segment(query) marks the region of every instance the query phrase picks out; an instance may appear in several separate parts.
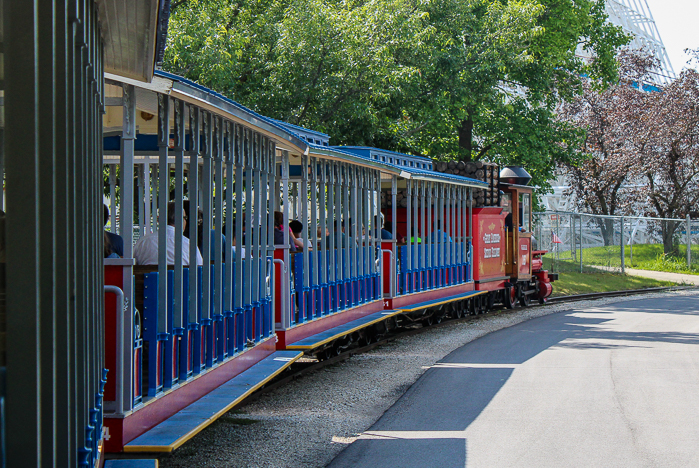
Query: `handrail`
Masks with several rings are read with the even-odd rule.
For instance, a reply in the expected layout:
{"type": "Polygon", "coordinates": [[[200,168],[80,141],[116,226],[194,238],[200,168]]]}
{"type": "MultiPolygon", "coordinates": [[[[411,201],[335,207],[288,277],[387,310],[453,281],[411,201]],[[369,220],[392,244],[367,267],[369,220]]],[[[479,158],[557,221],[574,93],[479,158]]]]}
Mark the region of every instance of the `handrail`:
{"type": "Polygon", "coordinates": [[[284,261],[280,259],[273,259],[273,264],[278,264],[282,266],[282,278],[280,278],[281,283],[282,305],[283,309],[280,314],[282,321],[282,326],[285,330],[289,328],[290,322],[290,317],[286,316],[289,309],[288,302],[288,290],[289,286],[287,277],[288,271],[286,265],[284,261]]]}
{"type": "MultiPolygon", "coordinates": [[[[381,249],[382,255],[379,256],[382,263],[380,269],[383,274],[383,254],[387,252],[390,256],[391,262],[391,271],[390,286],[391,290],[389,292],[390,297],[395,297],[396,294],[395,291],[396,290],[395,285],[397,270],[395,266],[394,254],[392,250],[386,249],[381,249]]],[[[381,297],[383,300],[383,293],[384,295],[383,286],[383,281],[381,281],[381,297]]]]}
{"type": "Polygon", "coordinates": [[[116,332],[117,336],[116,343],[116,368],[115,373],[116,383],[115,387],[116,397],[116,411],[117,415],[121,415],[124,411],[123,392],[124,386],[119,383],[123,383],[124,337],[124,294],[121,288],[111,285],[105,285],[104,288],[105,293],[111,293],[115,294],[117,299],[116,316],[117,327],[116,332]]]}

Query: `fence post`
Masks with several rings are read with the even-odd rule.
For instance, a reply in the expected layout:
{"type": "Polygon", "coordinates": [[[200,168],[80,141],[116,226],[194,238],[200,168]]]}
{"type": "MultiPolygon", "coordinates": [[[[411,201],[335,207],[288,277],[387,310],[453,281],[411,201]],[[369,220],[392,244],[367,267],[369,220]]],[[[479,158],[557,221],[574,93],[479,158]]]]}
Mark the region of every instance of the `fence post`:
{"type": "Polygon", "coordinates": [[[579,259],[580,263],[580,273],[583,273],[583,239],[582,234],[583,230],[582,215],[579,215],[578,218],[579,237],[580,241],[579,259]]]}
{"type": "Polygon", "coordinates": [[[625,225],[623,216],[622,215],[620,219],[621,223],[620,235],[621,259],[621,275],[625,274],[625,256],[624,233],[624,229],[625,225]]]}
{"type": "Polygon", "coordinates": [[[691,223],[690,216],[688,213],[686,216],[686,221],[687,243],[687,265],[688,269],[691,269],[691,223]]]}

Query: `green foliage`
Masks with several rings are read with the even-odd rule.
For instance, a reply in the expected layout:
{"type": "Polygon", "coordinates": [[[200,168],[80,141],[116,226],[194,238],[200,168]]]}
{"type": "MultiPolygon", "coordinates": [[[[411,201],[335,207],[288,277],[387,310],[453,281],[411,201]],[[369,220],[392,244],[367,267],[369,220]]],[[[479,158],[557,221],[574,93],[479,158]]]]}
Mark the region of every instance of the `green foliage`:
{"type": "Polygon", "coordinates": [[[585,75],[601,86],[616,79],[615,49],[628,40],[619,29],[606,23],[603,0],[182,0],[173,5],[164,68],[212,88],[265,115],[331,134],[333,144],[368,145],[446,159],[481,159],[526,165],[536,184],[545,187],[556,163],[580,157],[572,150],[582,136],[578,130],[555,119],[555,110],[560,100],[574,95],[580,88],[580,75],[585,75]],[[586,64],[575,53],[579,45],[599,58],[586,64]]]}
{"type": "MultiPolygon", "coordinates": [[[[625,267],[645,270],[669,272],[687,274],[699,274],[699,245],[691,245],[692,263],[691,268],[688,268],[686,258],[686,244],[677,246],[679,256],[674,256],[663,254],[663,244],[634,244],[632,248],[628,244],[625,248],[625,267]]],[[[584,265],[602,266],[616,268],[621,268],[621,259],[620,246],[611,246],[586,248],[581,251],[584,265]]],[[[575,270],[579,269],[579,262],[568,262],[556,261],[558,269],[575,270]],[[563,266],[564,262],[568,264],[563,266]]],[[[570,252],[561,252],[561,256],[570,257],[570,252]]]]}
{"type": "Polygon", "coordinates": [[[649,278],[624,275],[618,275],[601,272],[595,273],[567,273],[560,273],[559,280],[553,283],[553,296],[564,296],[591,293],[614,291],[631,290],[670,286],[676,286],[673,282],[657,280],[649,278]]]}

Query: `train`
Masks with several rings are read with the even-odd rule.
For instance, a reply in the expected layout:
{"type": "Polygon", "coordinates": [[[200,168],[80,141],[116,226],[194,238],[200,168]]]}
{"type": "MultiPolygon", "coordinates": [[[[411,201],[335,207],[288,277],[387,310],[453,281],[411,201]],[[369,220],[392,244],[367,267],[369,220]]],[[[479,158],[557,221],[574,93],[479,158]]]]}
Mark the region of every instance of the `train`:
{"type": "Polygon", "coordinates": [[[495,183],[435,171],[432,159],[368,147],[331,146],[329,135],[262,116],[232,100],[184,78],[157,70],[151,83],[138,82],[111,75],[105,80],[102,153],[105,198],[113,221],[106,228],[124,239],[123,257],[104,259],[104,366],[108,371],[103,393],[101,450],[111,453],[171,452],[305,354],[325,360],[351,347],[371,342],[392,329],[416,322],[428,326],[444,319],[482,313],[499,304],[509,308],[547,300],[557,277],[543,267],[543,250],[537,250],[532,235],[532,179],[523,167],[504,167],[495,183]],[[140,264],[133,247],[147,237],[157,240],[157,264],[140,264]],[[477,206],[472,191],[486,189],[498,194],[491,206],[477,206]],[[289,232],[292,219],[301,223],[300,235],[289,232]],[[399,189],[408,200],[401,204],[394,202],[399,189]],[[169,263],[168,250],[177,253],[169,263]],[[388,209],[381,200],[393,200],[388,209]]]}

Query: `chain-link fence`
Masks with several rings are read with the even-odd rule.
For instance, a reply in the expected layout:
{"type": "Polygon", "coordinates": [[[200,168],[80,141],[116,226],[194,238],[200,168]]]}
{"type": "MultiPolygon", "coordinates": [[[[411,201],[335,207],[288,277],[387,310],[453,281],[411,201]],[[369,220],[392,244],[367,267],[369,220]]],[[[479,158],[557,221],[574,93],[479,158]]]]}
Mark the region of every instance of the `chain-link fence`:
{"type": "Polygon", "coordinates": [[[534,213],[534,231],[539,249],[550,251],[546,256],[546,266],[556,272],[597,272],[601,270],[622,273],[628,268],[685,273],[699,273],[699,220],[638,217],[603,216],[577,213],[551,211],[534,213]]]}

